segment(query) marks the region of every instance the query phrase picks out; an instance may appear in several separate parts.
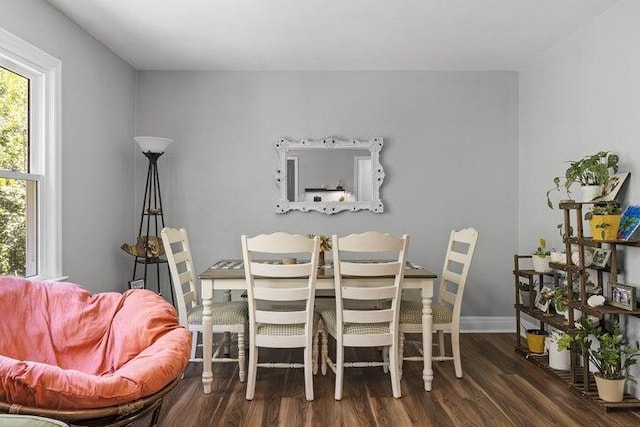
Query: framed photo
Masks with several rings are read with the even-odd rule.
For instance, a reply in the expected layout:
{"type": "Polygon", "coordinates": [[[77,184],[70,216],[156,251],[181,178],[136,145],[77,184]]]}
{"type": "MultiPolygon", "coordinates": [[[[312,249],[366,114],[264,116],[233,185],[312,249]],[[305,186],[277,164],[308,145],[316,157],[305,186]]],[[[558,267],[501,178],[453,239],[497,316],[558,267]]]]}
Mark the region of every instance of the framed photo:
{"type": "Polygon", "coordinates": [[[129,289],[145,289],[145,284],[144,279],[136,279],[138,280],[133,280],[128,282],[129,286],[129,289]]]}
{"type": "Polygon", "coordinates": [[[622,308],[626,310],[633,311],[636,309],[636,289],[635,287],[622,284],[618,283],[610,282],[609,285],[609,304],[616,307],[622,308]]]}
{"type": "Polygon", "coordinates": [[[640,205],[629,205],[625,210],[622,215],[618,231],[617,240],[629,240],[634,234],[640,225],[640,205]]]}
{"type": "Polygon", "coordinates": [[[534,303],[535,307],[544,312],[548,312],[550,303],[552,298],[545,298],[545,295],[551,295],[550,293],[552,289],[544,285],[541,289],[537,290],[535,299],[534,303]]]}
{"type": "Polygon", "coordinates": [[[595,201],[614,201],[623,186],[631,173],[627,172],[625,173],[617,173],[611,176],[608,181],[603,187],[602,196],[598,197],[595,201]]]}
{"type": "Polygon", "coordinates": [[[593,260],[591,266],[598,268],[605,268],[609,260],[611,253],[611,249],[597,248],[593,252],[593,260]]]}

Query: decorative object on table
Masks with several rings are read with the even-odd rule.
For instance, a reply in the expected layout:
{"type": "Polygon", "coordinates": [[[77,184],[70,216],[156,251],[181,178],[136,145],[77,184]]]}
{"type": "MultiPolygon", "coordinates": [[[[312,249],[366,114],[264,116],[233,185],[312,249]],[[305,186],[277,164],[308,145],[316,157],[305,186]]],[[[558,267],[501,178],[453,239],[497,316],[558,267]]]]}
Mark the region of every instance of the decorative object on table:
{"type": "Polygon", "coordinates": [[[545,349],[545,338],[549,335],[547,331],[539,329],[527,329],[526,332],[526,336],[529,352],[535,354],[543,354],[545,349]]]}
{"type": "Polygon", "coordinates": [[[560,331],[555,330],[550,332],[550,333],[546,340],[546,347],[549,357],[549,367],[558,370],[570,370],[570,353],[566,351],[562,351],[558,349],[558,342],[565,334],[560,331]]]}
{"type": "Polygon", "coordinates": [[[292,257],[284,257],[282,260],[282,264],[285,265],[292,265],[297,263],[297,259],[292,257]]]}
{"type": "Polygon", "coordinates": [[[577,334],[573,336],[566,334],[558,341],[558,349],[563,350],[569,349],[573,343],[577,343],[579,350],[586,350],[588,360],[596,367],[597,371],[594,375],[599,397],[606,402],[619,402],[623,400],[625,383],[627,379],[634,379],[628,371],[629,366],[635,365],[640,354],[640,344],[636,341],[635,346],[629,345],[618,321],[609,321],[604,328],[599,322],[594,322],[586,317],[581,319],[578,325],[577,334]],[[599,343],[598,347],[592,346],[594,337],[599,343]]]}
{"type": "Polygon", "coordinates": [[[599,307],[604,305],[605,301],[605,297],[601,295],[591,295],[587,300],[587,304],[591,307],[599,307]]]}
{"type": "Polygon", "coordinates": [[[608,183],[611,176],[617,172],[618,168],[619,156],[608,151],[601,151],[595,154],[586,156],[579,160],[573,161],[569,161],[569,166],[566,170],[564,176],[558,176],[553,179],[554,187],[547,192],[547,204],[550,208],[554,208],[550,198],[550,193],[555,190],[560,191],[562,186],[570,198],[571,196],[570,188],[574,183],[581,184],[582,197],[581,201],[588,202],[598,198],[602,196],[603,186],[608,183]]]}
{"type": "Polygon", "coordinates": [[[615,201],[620,191],[626,182],[630,174],[628,171],[624,173],[617,173],[612,175],[607,182],[603,187],[602,195],[594,200],[598,201],[615,201]]]}
{"type": "Polygon", "coordinates": [[[584,218],[589,221],[592,236],[594,240],[613,240],[617,237],[620,221],[621,223],[622,210],[618,202],[611,201],[605,202],[597,202],[590,211],[586,212],[584,218]]]}
{"type": "MultiPolygon", "coordinates": [[[[331,241],[331,237],[323,235],[318,235],[320,239],[319,266],[325,266],[325,251],[331,251],[332,247],[331,241]]],[[[307,237],[312,238],[316,236],[315,234],[308,234],[307,237]]]]}
{"type": "Polygon", "coordinates": [[[609,284],[609,304],[616,307],[622,308],[626,310],[633,311],[636,309],[636,289],[635,287],[619,283],[611,282],[609,284]]]}
{"type": "Polygon", "coordinates": [[[539,245],[537,249],[532,256],[533,269],[538,273],[547,273],[553,271],[549,265],[550,259],[550,252],[546,248],[546,240],[543,238],[539,238],[539,245]]]}
{"type": "MultiPolygon", "coordinates": [[[[160,264],[167,263],[166,259],[160,257],[165,254],[161,239],[158,237],[164,225],[164,216],[157,163],[159,159],[173,140],[168,138],[140,136],[133,138],[148,160],[148,167],[138,235],[136,245],[123,244],[122,249],[135,257],[132,277],[132,281],[136,280],[138,264],[144,265],[144,271],[142,279],[144,283],[148,283],[148,266],[156,264],[156,289],[158,294],[162,296],[160,281],[160,264]]],[[[174,303],[174,295],[170,272],[167,266],[171,302],[174,303]]]]}
{"type": "Polygon", "coordinates": [[[611,253],[611,249],[600,248],[596,248],[593,253],[593,258],[592,267],[599,268],[605,268],[609,260],[611,253]]]}
{"type": "Polygon", "coordinates": [[[617,240],[628,240],[632,238],[638,229],[640,225],[640,205],[629,205],[624,211],[620,220],[619,227],[617,235],[617,240]]]}

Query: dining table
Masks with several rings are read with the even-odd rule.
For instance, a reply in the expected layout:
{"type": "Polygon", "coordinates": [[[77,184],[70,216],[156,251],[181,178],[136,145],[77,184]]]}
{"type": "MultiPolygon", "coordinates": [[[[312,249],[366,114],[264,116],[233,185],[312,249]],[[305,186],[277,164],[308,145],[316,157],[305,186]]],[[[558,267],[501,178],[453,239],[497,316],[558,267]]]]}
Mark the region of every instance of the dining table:
{"type": "MultiPolygon", "coordinates": [[[[222,300],[229,301],[231,297],[231,291],[241,291],[246,290],[245,270],[242,259],[224,259],[215,262],[198,276],[201,284],[203,339],[203,359],[202,382],[205,395],[211,393],[213,379],[212,364],[212,348],[213,342],[212,329],[213,299],[214,291],[222,291],[222,300]]],[[[424,366],[423,371],[423,378],[425,390],[430,391],[432,387],[433,376],[432,361],[432,302],[434,287],[435,274],[419,265],[407,261],[404,274],[402,289],[420,289],[422,305],[422,331],[423,357],[424,366]]],[[[330,261],[324,265],[319,267],[316,285],[316,291],[326,292],[334,290],[334,272],[330,261]]],[[[297,279],[281,279],[273,282],[269,286],[291,286],[290,281],[297,279]]],[[[343,281],[353,281],[353,283],[361,283],[365,286],[368,279],[358,278],[343,278],[343,281]]],[[[261,280],[266,281],[271,280],[266,278],[261,280]]]]}

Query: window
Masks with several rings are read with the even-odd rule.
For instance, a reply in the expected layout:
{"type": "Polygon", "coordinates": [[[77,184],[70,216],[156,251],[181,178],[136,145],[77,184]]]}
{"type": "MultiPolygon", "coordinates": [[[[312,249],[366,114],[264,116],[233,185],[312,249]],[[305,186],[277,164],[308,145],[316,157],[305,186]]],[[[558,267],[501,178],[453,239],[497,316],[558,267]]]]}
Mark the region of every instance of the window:
{"type": "Polygon", "coordinates": [[[58,152],[60,121],[59,107],[60,62],[54,58],[0,28],[0,274],[21,276],[42,279],[55,279],[61,277],[59,162],[58,152]]]}

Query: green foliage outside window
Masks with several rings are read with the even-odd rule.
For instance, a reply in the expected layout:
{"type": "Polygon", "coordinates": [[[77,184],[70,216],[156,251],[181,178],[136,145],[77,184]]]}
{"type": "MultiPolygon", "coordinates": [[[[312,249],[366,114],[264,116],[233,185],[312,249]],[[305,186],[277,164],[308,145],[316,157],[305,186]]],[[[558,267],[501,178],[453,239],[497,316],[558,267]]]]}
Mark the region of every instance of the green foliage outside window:
{"type": "MultiPolygon", "coordinates": [[[[11,171],[28,172],[28,98],[29,84],[28,79],[0,67],[0,170],[11,171]]],[[[26,204],[27,196],[26,181],[13,179],[0,178],[0,274],[4,274],[24,276],[26,272],[26,204]]]]}

